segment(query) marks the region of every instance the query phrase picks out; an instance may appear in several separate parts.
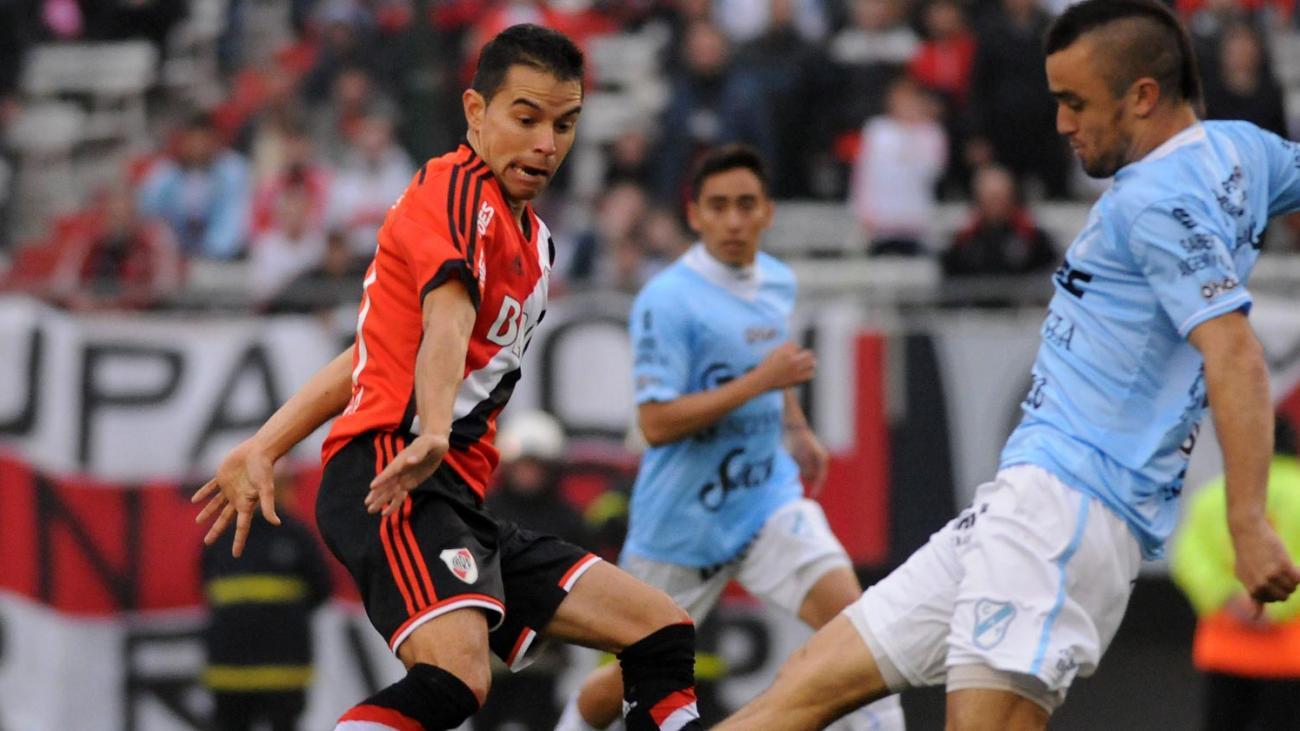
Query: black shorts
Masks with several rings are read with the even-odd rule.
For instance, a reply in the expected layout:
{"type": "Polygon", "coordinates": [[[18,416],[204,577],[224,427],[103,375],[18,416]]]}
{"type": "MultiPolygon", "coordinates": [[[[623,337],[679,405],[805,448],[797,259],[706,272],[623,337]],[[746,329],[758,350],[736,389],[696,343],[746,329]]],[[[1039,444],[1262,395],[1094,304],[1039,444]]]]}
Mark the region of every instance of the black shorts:
{"type": "Polygon", "coordinates": [[[523,666],[527,652],[579,577],[600,558],[560,539],[499,521],[486,512],[476,493],[446,464],[408,496],[400,509],[385,517],[365,512],[364,500],[375,475],[401,450],[402,442],[391,433],[372,433],[356,437],[327,462],[315,509],[318,525],[327,547],[345,565],[357,584],[370,621],[394,651],[422,623],[453,610],[470,607],[482,609],[489,619],[491,650],[515,670],[523,666]]]}

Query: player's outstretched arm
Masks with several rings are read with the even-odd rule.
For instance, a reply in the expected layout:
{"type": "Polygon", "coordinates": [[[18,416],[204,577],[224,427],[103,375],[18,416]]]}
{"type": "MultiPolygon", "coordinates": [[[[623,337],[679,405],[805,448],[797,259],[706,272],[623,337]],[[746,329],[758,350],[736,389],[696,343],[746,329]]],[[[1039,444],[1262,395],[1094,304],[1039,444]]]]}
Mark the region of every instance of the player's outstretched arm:
{"type": "Polygon", "coordinates": [[[425,296],[423,304],[423,337],[417,354],[414,373],[416,402],[421,434],[402,450],[372,482],[365,503],[368,513],[382,511],[385,516],[399,507],[408,493],[432,475],[448,450],[454,404],[458,388],[463,380],[467,352],[477,313],[463,284],[453,280],[436,287],[425,296]]]}
{"type": "Polygon", "coordinates": [[[192,503],[209,502],[195,519],[200,525],[212,519],[212,524],[203,541],[210,546],[234,519],[237,526],[231,553],[238,558],[242,553],[251,524],[253,508],[260,505],[264,517],[274,525],[280,523],[274,507],[274,463],[316,429],[345,408],[350,397],[353,348],[351,346],[316,373],[251,437],[232,449],[223,460],[215,477],[198,490],[192,498],[192,503]]]}
{"type": "Polygon", "coordinates": [[[816,357],[811,351],[800,347],[791,342],[785,342],[773,349],[756,368],[716,388],[690,393],[667,402],[648,402],[641,405],[638,411],[639,426],[648,443],[657,446],[680,440],[713,425],[745,402],[768,391],[801,384],[812,378],[816,367],[816,357]]]}
{"type": "Polygon", "coordinates": [[[1267,482],[1272,449],[1272,412],[1269,391],[1267,366],[1262,348],[1243,313],[1233,312],[1204,322],[1190,333],[1189,340],[1204,356],[1208,397],[1224,459],[1227,497],[1228,525],[1236,555],[1235,574],[1252,598],[1258,602],[1282,601],[1289,597],[1300,582],[1300,569],[1293,564],[1285,546],[1266,517],[1267,482]]]}

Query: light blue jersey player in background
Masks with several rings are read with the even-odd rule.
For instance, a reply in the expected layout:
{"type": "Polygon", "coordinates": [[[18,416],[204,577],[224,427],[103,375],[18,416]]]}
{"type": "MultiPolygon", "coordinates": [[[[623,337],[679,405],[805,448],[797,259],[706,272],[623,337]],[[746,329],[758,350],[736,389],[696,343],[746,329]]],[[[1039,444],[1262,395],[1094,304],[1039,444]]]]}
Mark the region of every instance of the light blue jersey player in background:
{"type": "Polygon", "coordinates": [[[1185,468],[1206,406],[1211,405],[1227,473],[1228,512],[1239,580],[1257,602],[1284,600],[1296,589],[1300,574],[1264,514],[1273,424],[1264,354],[1246,319],[1252,301],[1246,286],[1269,218],[1300,208],[1300,147],[1244,122],[1198,122],[1199,81],[1186,33],[1166,7],[1144,0],[1086,0],[1067,9],[1052,25],[1045,42],[1050,93],[1058,100],[1057,125],[1091,176],[1115,178],[1069,250],[1058,273],[1020,424],[1004,448],[998,475],[978,490],[972,505],[817,635],[787,663],[776,684],[718,729],[814,729],[860,703],[913,686],[947,684],[948,729],[1043,729],[1075,677],[1092,673],[1120,624],[1142,558],[1159,556],[1173,526],[1185,468]]]}
{"type": "MultiPolygon", "coordinates": [[[[773,213],[763,161],[751,148],[729,145],[707,153],[696,167],[687,218],[702,240],[649,282],[638,296],[629,320],[639,425],[648,443],[632,493],[629,531],[620,562],[627,572],[665,591],[700,624],[714,607],[729,580],[736,579],[753,595],[820,629],[862,593],[848,556],[830,530],[820,505],[803,494],[817,495],[826,474],[827,456],[801,411],[793,387],[810,380],[816,367],[813,354],[789,341],[788,320],[795,303],[796,283],[790,268],[757,249],[773,213]]],[[[566,708],[558,730],[571,731],[605,727],[619,716],[622,691],[617,665],[609,665],[592,674],[566,708]]],[[[900,731],[905,727],[897,698],[887,698],[846,717],[838,729],[900,731]]]]}

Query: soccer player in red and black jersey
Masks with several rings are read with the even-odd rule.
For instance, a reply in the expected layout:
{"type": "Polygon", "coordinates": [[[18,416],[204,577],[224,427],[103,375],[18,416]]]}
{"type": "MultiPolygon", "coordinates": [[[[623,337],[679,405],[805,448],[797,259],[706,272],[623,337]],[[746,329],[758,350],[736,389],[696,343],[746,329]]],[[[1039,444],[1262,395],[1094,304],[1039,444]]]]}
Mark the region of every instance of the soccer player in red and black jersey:
{"type": "Polygon", "coordinates": [[[462,94],[469,134],[458,150],[425,163],[387,216],[366,278],[354,345],[311,378],[255,435],[228,454],[214,479],[196,493],[195,501],[209,500],[198,520],[212,520],[207,542],[235,523],[234,554],[242,550],[254,508],[275,524],[271,477],[272,463],[321,424],[337,416],[324,446],[325,469],[316,511],[321,534],[358,583],[370,620],[408,669],[407,676],[355,706],[341,718],[337,729],[451,729],[480,708],[490,684],[489,650],[517,668],[538,639],[553,638],[618,653],[625,681],[625,720],[630,731],[700,728],[694,700],[694,629],[687,615],[665,595],[569,543],[496,520],[482,508],[483,492],[499,456],[493,444],[498,416],[520,376],[520,358],[544,313],[554,248],[547,230],[529,204],[544,188],[571,148],[582,100],[582,53],[562,34],[530,25],[509,27],[483,48],[473,86],[462,94]]]}

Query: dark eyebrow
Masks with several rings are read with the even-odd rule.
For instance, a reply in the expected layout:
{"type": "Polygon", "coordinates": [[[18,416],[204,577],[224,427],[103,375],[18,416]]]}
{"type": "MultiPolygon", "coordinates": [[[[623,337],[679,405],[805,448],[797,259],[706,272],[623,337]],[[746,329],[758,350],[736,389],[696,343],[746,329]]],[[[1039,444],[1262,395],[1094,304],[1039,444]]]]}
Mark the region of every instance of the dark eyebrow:
{"type": "Polygon", "coordinates": [[[523,105],[539,112],[542,112],[542,107],[538,104],[528,99],[521,97],[515,99],[512,103],[512,105],[523,105]]]}

